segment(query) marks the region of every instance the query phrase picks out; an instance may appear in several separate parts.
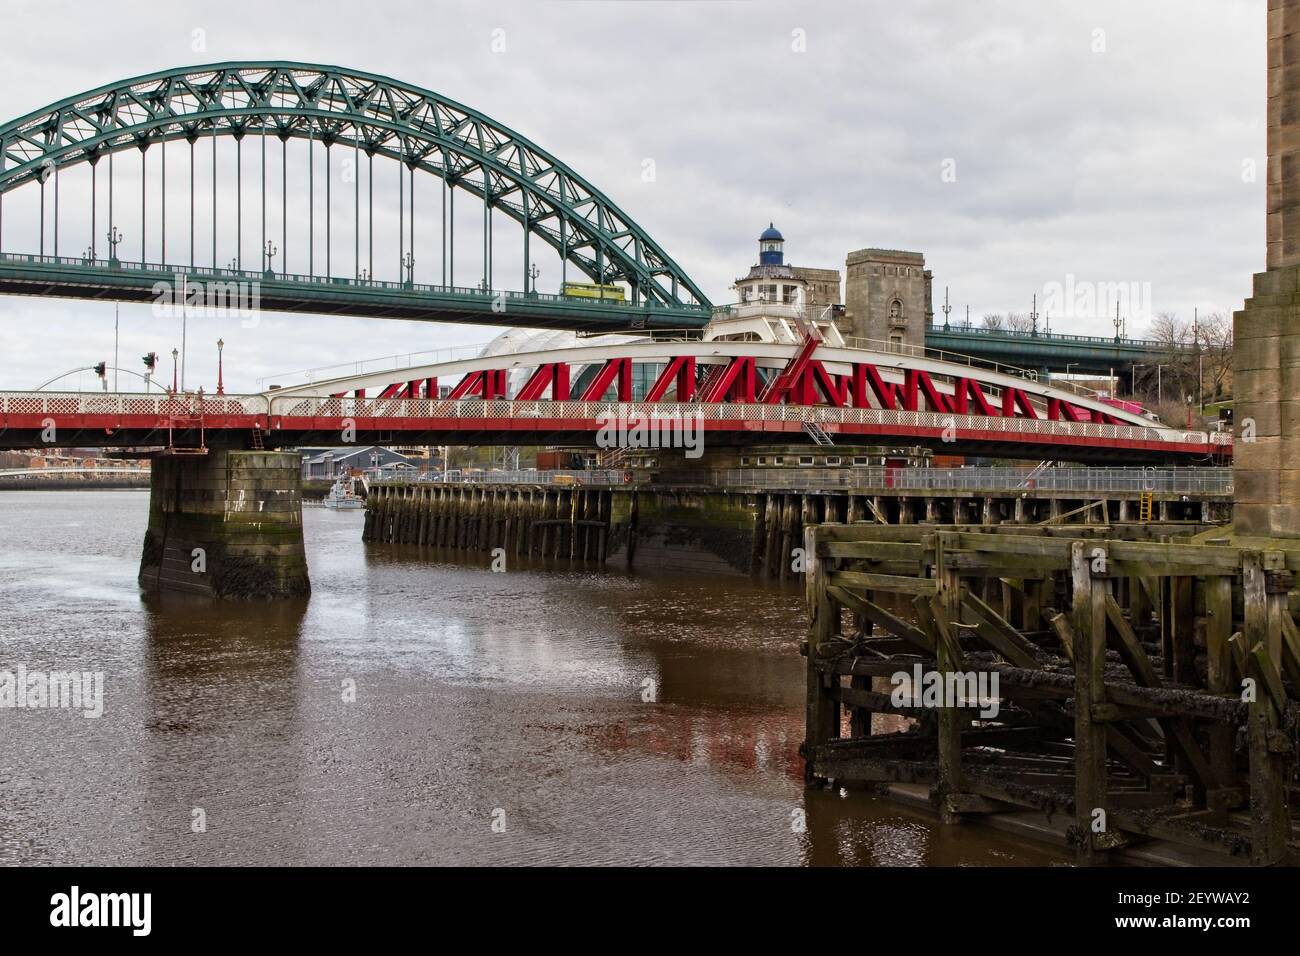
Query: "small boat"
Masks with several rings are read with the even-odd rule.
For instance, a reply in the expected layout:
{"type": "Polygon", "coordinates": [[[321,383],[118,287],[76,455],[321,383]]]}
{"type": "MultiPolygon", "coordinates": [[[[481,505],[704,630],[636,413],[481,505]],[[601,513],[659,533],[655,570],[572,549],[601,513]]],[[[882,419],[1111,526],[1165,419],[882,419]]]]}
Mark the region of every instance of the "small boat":
{"type": "Polygon", "coordinates": [[[356,510],[365,508],[364,498],[357,494],[355,488],[355,479],[349,475],[343,475],[338,477],[324,499],[324,503],[327,508],[338,510],[356,510]]]}

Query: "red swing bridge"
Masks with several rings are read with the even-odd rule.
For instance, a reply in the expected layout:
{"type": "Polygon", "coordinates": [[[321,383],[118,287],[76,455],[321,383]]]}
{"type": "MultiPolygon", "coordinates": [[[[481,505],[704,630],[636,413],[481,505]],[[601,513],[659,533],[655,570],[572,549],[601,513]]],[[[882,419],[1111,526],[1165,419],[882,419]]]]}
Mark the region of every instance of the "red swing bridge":
{"type": "MultiPolygon", "coordinates": [[[[726,448],[769,445],[930,447],[954,455],[1145,466],[1223,464],[1232,453],[1231,435],[1170,427],[1071,383],[1047,380],[1049,365],[1103,372],[1147,354],[1151,343],[1108,343],[1065,336],[921,335],[919,340],[981,355],[975,359],[902,343],[847,340],[782,259],[780,233],[760,238],[760,264],[736,286],[742,302],[719,308],[651,235],[594,183],[520,132],[445,95],[384,76],[336,66],[274,61],[182,67],[106,84],[0,124],[0,294],[153,305],[156,318],[180,318],[197,305],[248,314],[268,311],[545,329],[551,339],[416,362],[361,363],[339,377],[310,376],[250,394],[224,394],[220,368],[215,392],[187,391],[183,363],[168,392],[0,392],[0,448],[103,447],[114,457],[152,457],[150,510],[139,581],[149,590],[197,590],[223,597],[297,597],[310,589],[301,527],[302,447],[325,445],[475,445],[600,447],[613,423],[616,448],[634,446],[639,423],[655,421],[657,433],[690,427],[689,450],[704,446],[702,468],[728,467],[726,448]],[[194,548],[209,552],[205,573],[191,570],[194,548]],[[334,186],[341,161],[356,175],[334,186]]],[[[542,553],[575,557],[574,528],[585,527],[587,549],[603,554],[620,523],[586,491],[528,490],[529,514],[542,553]]],[[[772,512],[768,568],[793,539],[796,515],[771,495],[743,507],[772,512]]],[[[946,503],[927,498],[926,513],[971,517],[961,496],[946,503]]],[[[908,500],[899,520],[912,520],[919,506],[908,500]]],[[[401,527],[393,510],[379,537],[401,527]]],[[[863,502],[846,495],[848,515],[863,502]]]]}
{"type": "Polygon", "coordinates": [[[727,446],[780,443],[849,444],[904,443],[963,454],[1056,461],[1195,464],[1224,463],[1232,454],[1232,434],[1173,428],[1116,405],[1074,384],[1039,382],[1027,373],[826,341],[820,332],[792,332],[785,342],[695,338],[604,336],[566,348],[498,354],[377,371],[242,395],[0,392],[0,447],[81,446],[155,447],[181,453],[221,448],[270,448],[342,442],[415,444],[594,445],[596,433],[614,421],[691,422],[709,444],[727,446]]]}

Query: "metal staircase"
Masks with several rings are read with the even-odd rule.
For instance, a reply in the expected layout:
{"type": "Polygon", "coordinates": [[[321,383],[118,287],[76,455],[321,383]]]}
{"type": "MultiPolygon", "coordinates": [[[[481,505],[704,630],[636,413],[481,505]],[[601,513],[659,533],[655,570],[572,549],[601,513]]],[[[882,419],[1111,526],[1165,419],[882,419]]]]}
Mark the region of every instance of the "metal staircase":
{"type": "Polygon", "coordinates": [[[700,382],[694,396],[694,401],[698,403],[707,402],[712,400],[711,394],[727,371],[727,363],[710,366],[700,382]]]}
{"type": "Polygon", "coordinates": [[[760,403],[768,403],[788,391],[799,381],[807,367],[813,353],[823,339],[815,324],[809,320],[801,310],[796,313],[796,323],[802,336],[798,351],[781,372],[768,381],[759,398],[760,403]]]}
{"type": "Polygon", "coordinates": [[[208,453],[205,436],[205,425],[201,407],[190,400],[171,410],[167,418],[167,427],[168,441],[165,453],[169,455],[187,455],[202,456],[208,453]],[[176,439],[179,433],[192,434],[197,431],[198,446],[176,445],[176,439]]]}
{"type": "Polygon", "coordinates": [[[821,446],[833,446],[834,442],[831,438],[817,423],[806,421],[802,423],[802,428],[805,433],[810,436],[816,445],[821,446]]]}
{"type": "Polygon", "coordinates": [[[1053,460],[1044,460],[1035,465],[1024,477],[1020,484],[1021,487],[1032,487],[1035,479],[1049,469],[1055,466],[1056,462],[1053,460]]]}
{"type": "Polygon", "coordinates": [[[627,449],[623,446],[620,446],[601,450],[599,457],[599,464],[602,469],[615,470],[621,470],[624,465],[627,449]]]}

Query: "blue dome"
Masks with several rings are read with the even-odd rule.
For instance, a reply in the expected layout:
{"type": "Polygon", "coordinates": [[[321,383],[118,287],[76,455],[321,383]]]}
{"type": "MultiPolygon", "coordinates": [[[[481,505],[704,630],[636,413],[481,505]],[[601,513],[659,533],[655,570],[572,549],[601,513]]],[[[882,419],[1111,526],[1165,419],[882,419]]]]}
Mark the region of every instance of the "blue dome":
{"type": "Polygon", "coordinates": [[[779,241],[784,241],[783,237],[779,230],[778,231],[770,221],[768,228],[759,237],[760,241],[768,241],[772,240],[779,241]]]}

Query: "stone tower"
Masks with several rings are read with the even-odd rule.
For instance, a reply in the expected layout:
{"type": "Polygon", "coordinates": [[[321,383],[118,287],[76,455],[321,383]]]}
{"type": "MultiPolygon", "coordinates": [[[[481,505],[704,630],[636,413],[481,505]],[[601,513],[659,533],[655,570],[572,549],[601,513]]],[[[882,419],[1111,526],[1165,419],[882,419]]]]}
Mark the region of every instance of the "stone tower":
{"type": "Polygon", "coordinates": [[[926,331],[933,318],[931,287],[933,279],[921,253],[879,249],[864,249],[849,253],[846,263],[845,304],[847,332],[857,337],[895,344],[924,346],[926,331]]]}
{"type": "Polygon", "coordinates": [[[1268,0],[1267,145],[1267,238],[1266,271],[1254,275],[1253,294],[1234,316],[1234,376],[1236,441],[1234,448],[1234,524],[1237,534],[1300,538],[1300,0],[1268,0]]]}

